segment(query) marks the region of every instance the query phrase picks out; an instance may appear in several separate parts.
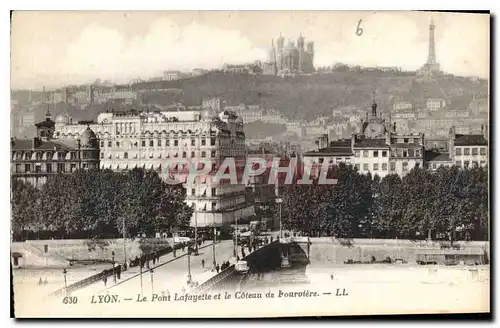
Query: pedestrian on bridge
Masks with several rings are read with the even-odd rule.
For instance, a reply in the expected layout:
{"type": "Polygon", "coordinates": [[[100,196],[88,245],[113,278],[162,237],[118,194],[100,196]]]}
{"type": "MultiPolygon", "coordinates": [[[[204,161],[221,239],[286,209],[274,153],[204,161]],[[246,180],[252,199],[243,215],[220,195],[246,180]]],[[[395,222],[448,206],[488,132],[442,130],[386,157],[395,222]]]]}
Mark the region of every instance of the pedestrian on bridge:
{"type": "Polygon", "coordinates": [[[201,264],[202,264],[202,268],[205,268],[205,261],[206,260],[202,259],[201,264]]]}
{"type": "Polygon", "coordinates": [[[102,279],[105,287],[106,287],[107,283],[107,276],[108,275],[104,274],[102,279]]]}
{"type": "Polygon", "coordinates": [[[154,266],[156,262],[156,258],[154,255],[152,259],[153,266],[154,266]]]}
{"type": "Polygon", "coordinates": [[[218,263],[216,266],[217,275],[219,273],[220,269],[220,267],[218,263]]]}
{"type": "Polygon", "coordinates": [[[118,280],[120,280],[121,274],[121,267],[119,264],[116,269],[116,275],[118,280]]]}

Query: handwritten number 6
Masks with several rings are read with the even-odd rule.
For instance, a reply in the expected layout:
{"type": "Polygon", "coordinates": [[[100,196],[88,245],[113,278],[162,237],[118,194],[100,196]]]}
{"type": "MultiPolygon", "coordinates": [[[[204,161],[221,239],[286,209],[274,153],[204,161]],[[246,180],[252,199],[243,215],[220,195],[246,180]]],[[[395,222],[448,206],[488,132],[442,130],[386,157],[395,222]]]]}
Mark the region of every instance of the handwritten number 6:
{"type": "Polygon", "coordinates": [[[359,20],[357,27],[356,34],[356,35],[361,36],[363,34],[363,30],[360,26],[360,25],[362,21],[363,20],[359,20]]]}

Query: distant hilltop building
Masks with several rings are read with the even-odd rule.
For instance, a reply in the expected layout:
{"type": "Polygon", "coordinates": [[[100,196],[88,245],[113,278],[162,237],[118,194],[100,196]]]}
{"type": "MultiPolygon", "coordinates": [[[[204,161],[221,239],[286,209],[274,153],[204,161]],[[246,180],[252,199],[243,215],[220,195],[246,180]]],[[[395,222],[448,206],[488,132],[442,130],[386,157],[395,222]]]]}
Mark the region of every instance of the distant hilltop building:
{"type": "Polygon", "coordinates": [[[435,26],[432,18],[429,27],[429,40],[428,57],[427,61],[417,73],[418,76],[425,79],[436,75],[441,73],[439,64],[437,61],[435,49],[435,26]]]}
{"type": "Polygon", "coordinates": [[[263,64],[263,68],[264,74],[273,75],[282,75],[308,73],[312,73],[314,70],[314,42],[305,42],[305,39],[301,34],[296,43],[289,41],[285,46],[285,39],[280,35],[276,43],[276,48],[273,40],[272,45],[269,62],[263,64]]]}
{"type": "Polygon", "coordinates": [[[239,64],[229,64],[225,63],[222,68],[223,73],[238,74],[252,74],[252,75],[261,73],[261,62],[257,61],[253,63],[239,64]]]}
{"type": "Polygon", "coordinates": [[[113,86],[113,87],[87,85],[80,87],[68,87],[53,91],[47,96],[49,97],[44,96],[48,103],[56,104],[59,103],[65,103],[73,105],[84,105],[104,103],[111,101],[121,101],[128,104],[132,104],[133,102],[138,100],[137,92],[131,90],[130,88],[113,86]]]}
{"type": "Polygon", "coordinates": [[[164,80],[168,81],[172,81],[181,79],[183,76],[182,72],[180,71],[164,71],[164,77],[163,75],[164,80]]]}

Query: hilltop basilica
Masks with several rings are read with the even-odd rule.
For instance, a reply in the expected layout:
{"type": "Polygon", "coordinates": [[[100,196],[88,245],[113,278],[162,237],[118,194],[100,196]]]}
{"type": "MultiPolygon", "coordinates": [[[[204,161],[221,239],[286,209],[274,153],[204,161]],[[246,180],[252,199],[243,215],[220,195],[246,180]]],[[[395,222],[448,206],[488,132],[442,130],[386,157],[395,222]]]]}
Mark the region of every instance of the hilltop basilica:
{"type": "Polygon", "coordinates": [[[282,75],[308,73],[312,73],[314,70],[314,42],[309,42],[305,43],[305,39],[301,34],[296,43],[289,41],[285,46],[285,39],[280,35],[276,43],[276,48],[273,39],[272,48],[270,52],[270,61],[263,65],[263,73],[271,75],[282,75]]]}

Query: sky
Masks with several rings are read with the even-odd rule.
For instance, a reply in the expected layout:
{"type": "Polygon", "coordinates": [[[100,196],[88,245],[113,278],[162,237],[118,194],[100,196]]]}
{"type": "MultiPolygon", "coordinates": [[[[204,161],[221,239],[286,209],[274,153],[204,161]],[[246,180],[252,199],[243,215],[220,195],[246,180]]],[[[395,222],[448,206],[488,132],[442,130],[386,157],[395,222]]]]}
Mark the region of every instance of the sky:
{"type": "Polygon", "coordinates": [[[436,54],[442,70],[456,75],[489,77],[490,19],[488,15],[470,14],[418,12],[322,11],[182,11],[83,12],[18,11],[13,14],[11,28],[11,88],[16,89],[26,88],[40,89],[44,86],[50,89],[66,85],[88,83],[98,79],[124,83],[139,78],[145,79],[162,76],[164,70],[178,70],[187,71],[197,68],[213,69],[222,67],[224,63],[236,64],[268,59],[272,41],[280,35],[294,41],[301,35],[315,43],[315,67],[326,66],[341,62],[351,65],[372,66],[396,66],[409,70],[416,70],[426,61],[428,51],[429,23],[432,16],[435,23],[436,54]],[[363,32],[360,36],[356,34],[358,23],[363,32]]]}

